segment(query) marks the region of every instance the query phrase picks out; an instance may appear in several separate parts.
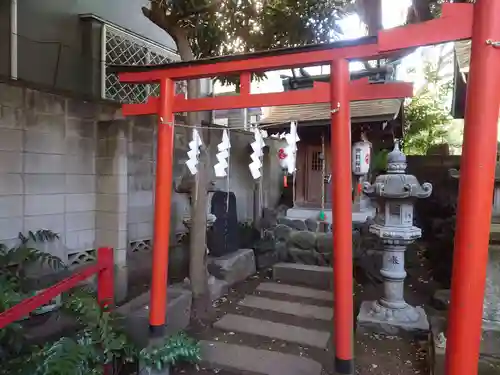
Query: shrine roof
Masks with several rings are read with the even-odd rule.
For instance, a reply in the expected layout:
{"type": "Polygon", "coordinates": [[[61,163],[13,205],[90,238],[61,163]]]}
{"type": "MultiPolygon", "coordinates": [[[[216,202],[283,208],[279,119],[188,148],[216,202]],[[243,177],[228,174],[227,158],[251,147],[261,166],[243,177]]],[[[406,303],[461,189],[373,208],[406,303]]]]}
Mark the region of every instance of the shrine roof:
{"type": "Polygon", "coordinates": [[[454,43],[455,54],[459,70],[462,73],[468,73],[469,71],[470,60],[471,48],[471,40],[465,40],[463,41],[459,41],[454,43]]]}
{"type": "MultiPolygon", "coordinates": [[[[297,105],[273,107],[269,108],[269,112],[261,119],[260,124],[285,124],[294,121],[304,122],[330,120],[331,116],[331,103],[318,103],[316,104],[297,105]]],[[[353,123],[369,121],[389,121],[395,119],[399,114],[404,99],[384,99],[380,100],[355,101],[350,103],[351,118],[353,123]]]]}
{"type": "Polygon", "coordinates": [[[267,50],[243,54],[239,54],[217,57],[200,59],[188,61],[173,62],[169,63],[153,65],[108,65],[107,70],[112,73],[135,72],[143,72],[158,69],[164,69],[195,66],[199,65],[212,64],[222,62],[236,61],[291,54],[310,52],[314,52],[355,46],[376,44],[378,40],[377,36],[369,36],[361,38],[335,42],[331,43],[313,44],[303,46],[277,49],[267,50]]]}

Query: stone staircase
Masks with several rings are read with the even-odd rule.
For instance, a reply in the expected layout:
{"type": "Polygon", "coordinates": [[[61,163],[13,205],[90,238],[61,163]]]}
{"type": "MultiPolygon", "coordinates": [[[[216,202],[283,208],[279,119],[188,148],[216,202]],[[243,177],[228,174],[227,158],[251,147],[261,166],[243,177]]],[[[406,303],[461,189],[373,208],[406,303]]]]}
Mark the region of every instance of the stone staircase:
{"type": "MultiPolygon", "coordinates": [[[[280,272],[274,272],[273,280],[263,281],[252,291],[248,293],[214,323],[215,332],[211,341],[205,340],[201,342],[203,363],[205,367],[229,370],[240,373],[279,375],[322,375],[325,359],[333,363],[333,355],[329,351],[331,339],[331,332],[333,313],[331,292],[310,287],[292,285],[288,282],[282,282],[278,279],[286,265],[276,265],[280,272]],[[221,337],[230,338],[224,341],[221,337]]],[[[331,274],[325,273],[321,266],[316,269],[312,268],[309,272],[319,272],[331,278],[331,274]]]]}

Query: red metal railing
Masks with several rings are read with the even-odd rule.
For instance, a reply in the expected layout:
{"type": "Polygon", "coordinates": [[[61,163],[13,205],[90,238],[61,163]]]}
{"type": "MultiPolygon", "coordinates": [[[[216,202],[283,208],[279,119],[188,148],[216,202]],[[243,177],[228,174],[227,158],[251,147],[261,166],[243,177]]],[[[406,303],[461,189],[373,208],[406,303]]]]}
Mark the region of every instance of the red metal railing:
{"type": "Polygon", "coordinates": [[[103,307],[113,307],[114,291],[114,271],[113,248],[99,248],[97,252],[97,263],[89,266],[39,293],[36,295],[25,300],[0,314],[0,329],[1,329],[12,323],[22,319],[38,308],[48,303],[62,293],[67,291],[76,286],[81,282],[97,274],[98,300],[103,307]]]}

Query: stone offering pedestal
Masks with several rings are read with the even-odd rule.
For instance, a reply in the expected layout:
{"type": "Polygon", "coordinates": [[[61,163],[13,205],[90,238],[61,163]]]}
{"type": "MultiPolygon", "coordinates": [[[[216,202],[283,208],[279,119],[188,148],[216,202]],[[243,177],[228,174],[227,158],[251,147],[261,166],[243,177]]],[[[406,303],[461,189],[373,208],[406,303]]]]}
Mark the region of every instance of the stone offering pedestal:
{"type": "Polygon", "coordinates": [[[414,307],[407,304],[403,309],[394,309],[383,306],[377,301],[364,301],[361,306],[360,311],[357,317],[357,323],[358,331],[367,332],[382,332],[391,335],[399,334],[403,331],[414,332],[420,331],[425,332],[429,330],[429,325],[426,314],[423,308],[419,307],[414,307]]]}
{"type": "MultiPolygon", "coordinates": [[[[136,344],[141,347],[145,347],[150,344],[149,329],[149,311],[150,293],[146,292],[118,308],[115,312],[124,317],[124,328],[136,344]]],[[[166,332],[167,337],[187,328],[188,327],[191,313],[192,293],[181,286],[170,286],[167,290],[166,332]]]]}

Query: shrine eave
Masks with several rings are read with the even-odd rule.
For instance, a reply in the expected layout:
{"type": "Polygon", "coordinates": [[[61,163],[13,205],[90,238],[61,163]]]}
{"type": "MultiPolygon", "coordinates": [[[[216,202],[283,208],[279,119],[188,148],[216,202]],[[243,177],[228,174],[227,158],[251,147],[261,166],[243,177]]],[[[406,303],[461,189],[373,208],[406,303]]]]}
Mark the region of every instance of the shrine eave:
{"type": "Polygon", "coordinates": [[[459,40],[469,39],[472,34],[472,26],[473,4],[465,3],[461,4],[445,3],[442,8],[442,13],[440,18],[416,24],[380,31],[377,36],[365,37],[357,39],[326,44],[321,44],[236,55],[157,65],[135,66],[107,66],[108,72],[117,73],[122,83],[136,83],[157,81],[168,78],[174,80],[195,79],[227,75],[234,75],[252,72],[261,72],[282,69],[330,64],[334,60],[340,59],[355,60],[368,60],[389,57],[394,53],[417,47],[444,43],[459,40]]]}

